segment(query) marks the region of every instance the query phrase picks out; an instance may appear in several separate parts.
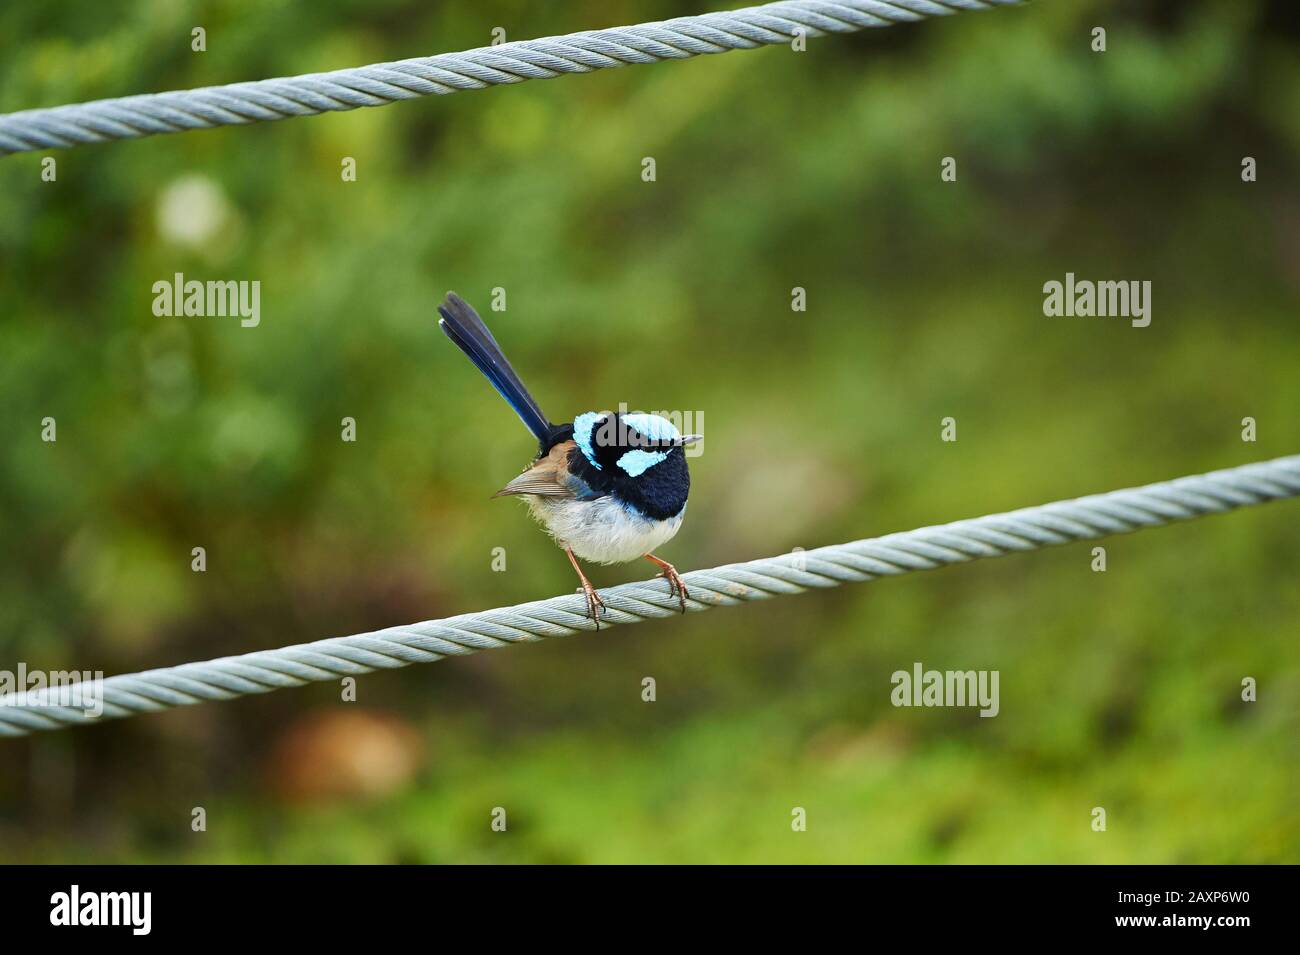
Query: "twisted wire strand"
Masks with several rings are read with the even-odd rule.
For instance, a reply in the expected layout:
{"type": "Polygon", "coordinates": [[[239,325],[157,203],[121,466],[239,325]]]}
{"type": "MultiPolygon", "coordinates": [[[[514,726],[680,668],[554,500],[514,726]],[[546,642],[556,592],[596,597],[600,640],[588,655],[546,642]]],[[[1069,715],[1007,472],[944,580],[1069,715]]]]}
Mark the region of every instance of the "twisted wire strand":
{"type": "Polygon", "coordinates": [[[840,34],[962,12],[1019,4],[1024,0],[785,0],[758,6],[649,23],[530,40],[321,73],[154,94],[145,94],[0,115],[0,155],[229,125],[238,125],[387,104],[391,102],[635,64],[643,64],[789,42],[801,31],[806,37],[840,34]]]}
{"type": "MultiPolygon", "coordinates": [[[[690,593],[687,610],[695,612],[814,589],[827,588],[1142,529],[1300,495],[1300,454],[1224,470],[837,545],[683,574],[690,593]]],[[[0,736],[14,736],[297,686],[593,630],[582,595],[573,595],[298,645],[108,678],[101,683],[102,717],[92,716],[46,689],[0,696],[0,736]]],[[[678,615],[680,605],[664,580],[656,579],[602,590],[607,609],[601,625],[633,623],[678,615]]]]}

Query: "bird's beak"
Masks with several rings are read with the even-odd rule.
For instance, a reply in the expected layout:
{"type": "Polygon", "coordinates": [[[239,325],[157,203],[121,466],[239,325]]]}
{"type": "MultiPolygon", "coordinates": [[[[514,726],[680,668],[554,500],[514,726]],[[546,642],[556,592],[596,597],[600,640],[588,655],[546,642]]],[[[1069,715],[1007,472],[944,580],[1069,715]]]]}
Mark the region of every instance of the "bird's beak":
{"type": "Polygon", "coordinates": [[[703,439],[703,435],[698,434],[682,436],[675,444],[679,446],[687,446],[703,439]]]}

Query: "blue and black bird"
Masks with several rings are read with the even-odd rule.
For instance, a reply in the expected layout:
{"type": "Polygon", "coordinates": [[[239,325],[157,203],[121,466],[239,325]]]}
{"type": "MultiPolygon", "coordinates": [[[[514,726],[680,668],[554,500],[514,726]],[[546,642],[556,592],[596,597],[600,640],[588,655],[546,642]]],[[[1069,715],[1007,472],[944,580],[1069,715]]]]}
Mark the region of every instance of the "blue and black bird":
{"type": "Polygon", "coordinates": [[[702,437],[682,434],[662,415],[586,412],[567,424],[551,424],[515,372],[489,330],[472,307],[452,292],[439,308],[441,328],[487,378],[538,440],[539,452],[532,464],[494,496],[518,495],[567,554],[580,579],[590,613],[599,629],[599,616],[605,605],[579,565],[579,559],[602,564],[624,563],[642,557],[658,566],[685,610],[689,594],[675,567],[652,553],[676,535],[684,518],[690,483],[684,448],[702,437]]]}

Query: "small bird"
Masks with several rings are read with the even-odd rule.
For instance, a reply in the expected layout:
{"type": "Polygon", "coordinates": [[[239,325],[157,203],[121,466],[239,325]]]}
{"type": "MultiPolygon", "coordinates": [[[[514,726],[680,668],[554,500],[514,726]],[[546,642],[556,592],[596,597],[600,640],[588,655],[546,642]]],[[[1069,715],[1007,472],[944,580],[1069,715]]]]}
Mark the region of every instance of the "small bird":
{"type": "Polygon", "coordinates": [[[521,496],[534,516],[565,551],[579,577],[589,612],[598,630],[605,604],[579,565],[579,559],[602,564],[624,563],[642,557],[658,566],[685,613],[689,593],[675,567],[652,553],[676,535],[686,510],[690,482],[684,448],[703,436],[682,434],[662,415],[585,412],[566,424],[552,424],[516,374],[495,339],[475,310],[452,291],[438,310],[442,331],[464,352],[514,410],[538,441],[539,451],[533,463],[494,496],[521,496]]]}

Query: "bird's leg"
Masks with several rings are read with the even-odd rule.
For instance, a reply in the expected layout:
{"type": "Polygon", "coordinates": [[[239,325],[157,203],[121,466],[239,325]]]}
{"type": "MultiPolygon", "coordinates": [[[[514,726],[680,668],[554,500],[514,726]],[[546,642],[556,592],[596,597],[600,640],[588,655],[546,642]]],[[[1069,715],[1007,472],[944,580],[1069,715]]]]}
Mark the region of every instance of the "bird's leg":
{"type": "Polygon", "coordinates": [[[586,598],[589,614],[596,625],[596,629],[600,630],[600,613],[605,612],[605,604],[593,586],[584,573],[576,557],[570,548],[564,547],[565,551],[568,556],[572,566],[579,576],[581,584],[581,590],[586,598]]]}
{"type": "Polygon", "coordinates": [[[675,593],[679,598],[682,613],[686,613],[686,602],[689,597],[689,593],[681,577],[673,565],[650,554],[646,554],[645,559],[660,567],[663,572],[659,575],[668,581],[670,586],[670,594],[675,593]]]}

